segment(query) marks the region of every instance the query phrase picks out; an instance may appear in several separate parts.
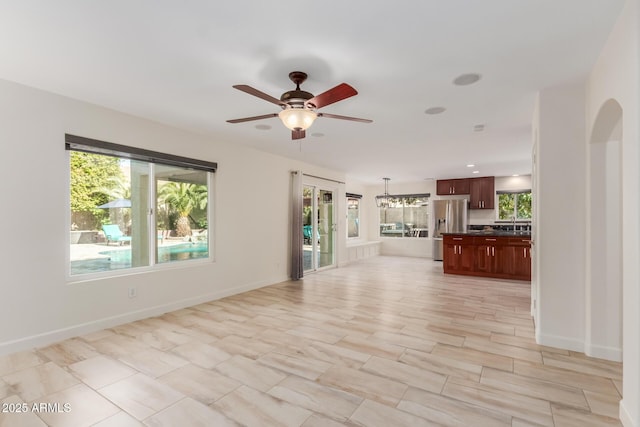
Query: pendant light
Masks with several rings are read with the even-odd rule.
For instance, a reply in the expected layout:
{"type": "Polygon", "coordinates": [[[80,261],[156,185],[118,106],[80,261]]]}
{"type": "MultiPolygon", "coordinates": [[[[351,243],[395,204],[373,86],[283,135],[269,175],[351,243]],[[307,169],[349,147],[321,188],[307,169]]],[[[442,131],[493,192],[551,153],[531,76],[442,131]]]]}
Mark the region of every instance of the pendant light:
{"type": "Polygon", "coordinates": [[[383,177],[384,183],[384,193],[385,194],[376,196],[375,201],[376,199],[376,206],[379,207],[387,207],[391,204],[392,198],[389,194],[388,189],[388,183],[390,179],[390,178],[385,177],[384,179],[383,177]]]}

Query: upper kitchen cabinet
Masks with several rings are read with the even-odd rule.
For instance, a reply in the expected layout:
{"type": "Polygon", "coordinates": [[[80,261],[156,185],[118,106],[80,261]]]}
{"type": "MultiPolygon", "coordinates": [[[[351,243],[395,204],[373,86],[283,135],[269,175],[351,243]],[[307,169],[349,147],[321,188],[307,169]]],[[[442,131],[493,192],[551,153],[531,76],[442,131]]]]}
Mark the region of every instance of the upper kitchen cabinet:
{"type": "Polygon", "coordinates": [[[469,180],[470,194],[470,209],[494,209],[495,190],[494,177],[486,177],[474,178],[469,180]]]}
{"type": "Polygon", "coordinates": [[[466,178],[460,179],[438,180],[437,185],[436,191],[437,195],[466,195],[470,194],[470,179],[466,178]]]}

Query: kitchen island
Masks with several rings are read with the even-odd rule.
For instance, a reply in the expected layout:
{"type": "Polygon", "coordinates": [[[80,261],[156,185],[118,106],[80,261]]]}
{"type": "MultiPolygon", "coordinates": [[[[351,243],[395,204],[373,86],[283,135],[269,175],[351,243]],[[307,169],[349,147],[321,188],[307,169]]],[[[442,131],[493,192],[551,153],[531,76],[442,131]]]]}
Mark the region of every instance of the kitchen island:
{"type": "Polygon", "coordinates": [[[445,274],[456,274],[529,281],[531,280],[531,236],[529,232],[515,231],[483,230],[485,231],[471,231],[463,233],[443,233],[443,265],[445,274]]]}

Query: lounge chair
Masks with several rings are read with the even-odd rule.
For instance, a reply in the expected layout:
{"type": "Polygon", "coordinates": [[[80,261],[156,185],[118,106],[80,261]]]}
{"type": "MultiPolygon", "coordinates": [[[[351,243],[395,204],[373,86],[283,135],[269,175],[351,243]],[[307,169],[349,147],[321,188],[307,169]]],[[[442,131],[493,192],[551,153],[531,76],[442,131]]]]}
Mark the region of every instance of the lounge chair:
{"type": "MultiPolygon", "coordinates": [[[[304,244],[312,244],[312,226],[310,225],[304,225],[303,228],[303,234],[304,244]]],[[[320,240],[320,236],[318,231],[317,233],[317,239],[318,243],[320,240]]]]}
{"type": "Polygon", "coordinates": [[[102,226],[105,237],[107,241],[107,246],[111,242],[117,243],[121,245],[125,242],[131,242],[131,237],[126,235],[122,232],[117,224],[108,224],[102,226]]]}
{"type": "Polygon", "coordinates": [[[192,242],[203,242],[207,241],[208,235],[208,231],[207,229],[203,229],[201,230],[192,230],[192,235],[191,235],[189,240],[192,242]]]}

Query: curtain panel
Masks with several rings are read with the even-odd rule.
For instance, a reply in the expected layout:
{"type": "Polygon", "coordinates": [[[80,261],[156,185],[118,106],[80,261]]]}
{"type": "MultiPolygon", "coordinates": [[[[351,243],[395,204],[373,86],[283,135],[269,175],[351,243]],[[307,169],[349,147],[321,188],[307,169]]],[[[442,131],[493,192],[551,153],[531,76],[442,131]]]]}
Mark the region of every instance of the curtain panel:
{"type": "Polygon", "coordinates": [[[303,277],[303,225],[302,221],[303,203],[302,192],[303,194],[302,175],[302,171],[291,171],[291,203],[292,209],[291,216],[291,280],[298,280],[303,277]]]}

